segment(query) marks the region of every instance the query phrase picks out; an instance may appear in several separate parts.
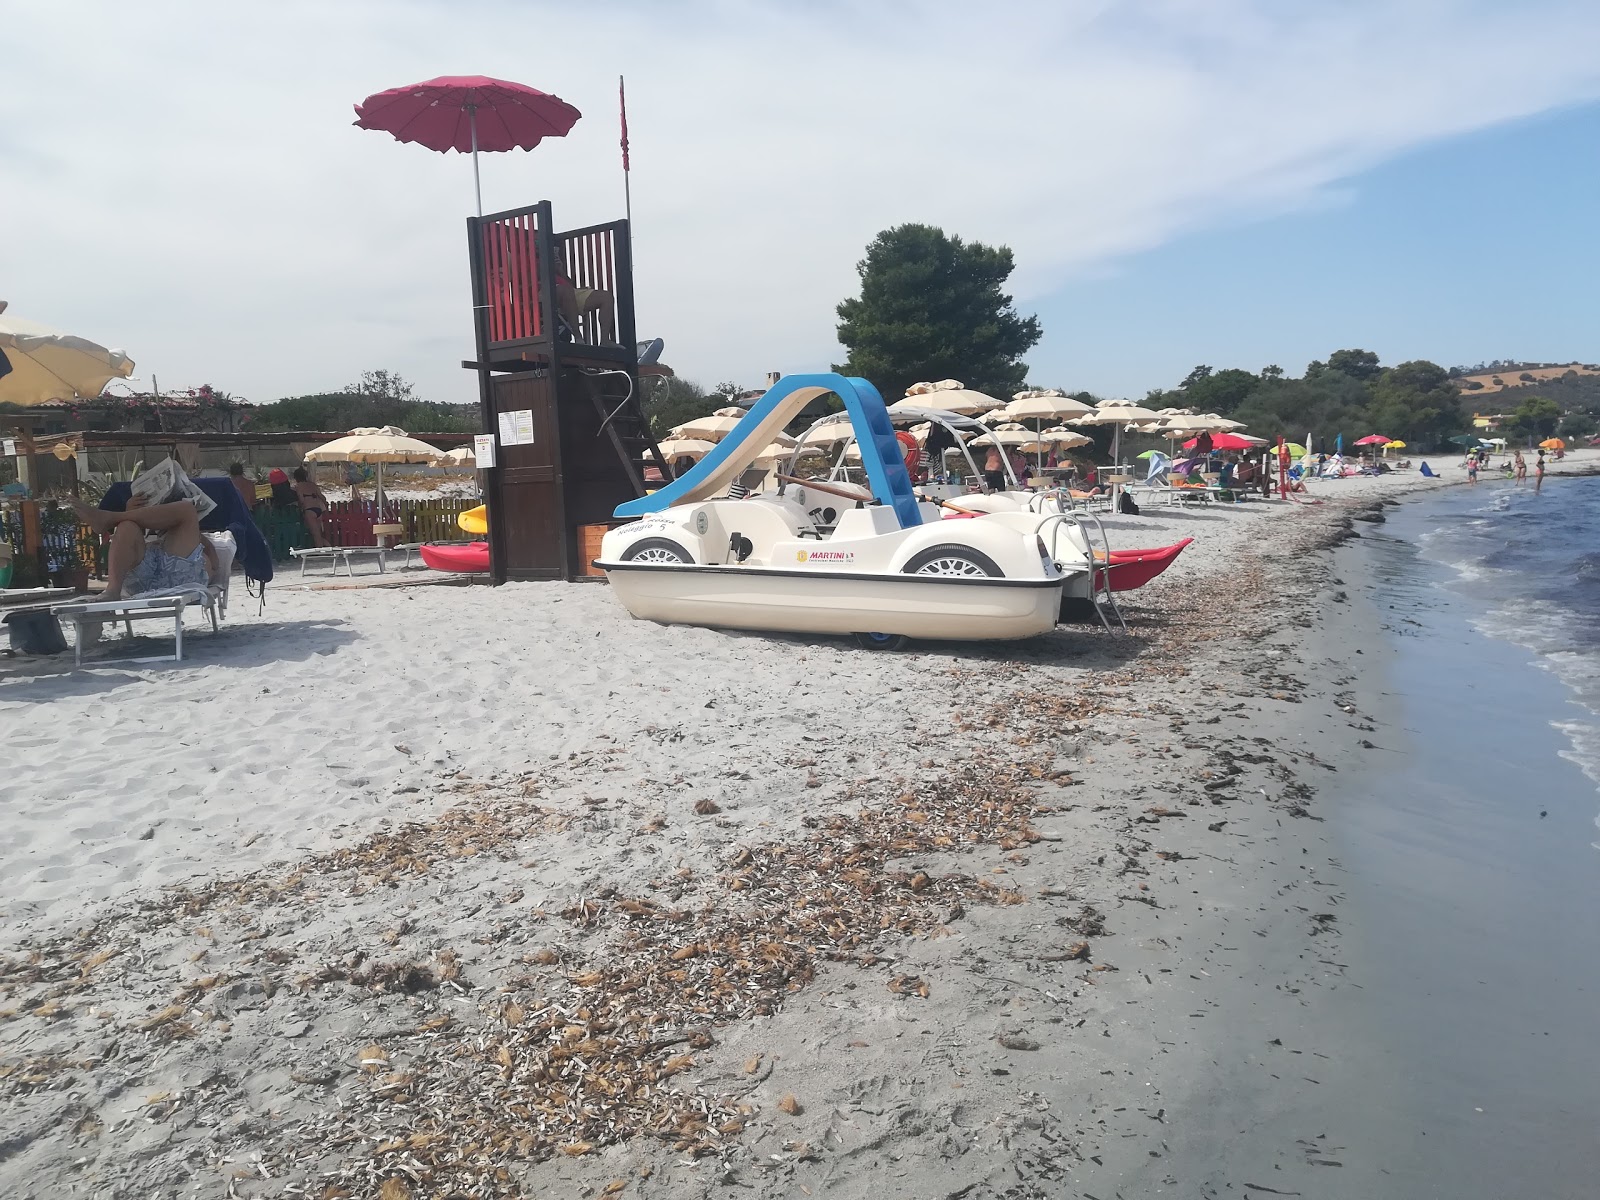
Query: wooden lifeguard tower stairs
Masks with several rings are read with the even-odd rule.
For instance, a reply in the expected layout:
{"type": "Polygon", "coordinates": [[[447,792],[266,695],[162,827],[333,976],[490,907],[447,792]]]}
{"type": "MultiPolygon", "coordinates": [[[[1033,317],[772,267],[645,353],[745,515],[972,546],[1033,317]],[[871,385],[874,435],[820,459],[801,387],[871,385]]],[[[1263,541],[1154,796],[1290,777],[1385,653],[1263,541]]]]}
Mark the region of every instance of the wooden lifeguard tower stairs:
{"type": "Polygon", "coordinates": [[[556,233],[548,203],[467,219],[477,358],[462,365],[477,372],[483,432],[497,435],[495,464],[482,475],[488,508],[492,581],[576,579],[586,576],[598,537],[618,505],[646,494],[645,472],[653,467],[666,482],[673,476],[652,435],[642,408],[628,221],[624,220],[556,233]],[[558,301],[557,273],[582,300],[574,320],[563,319],[558,301]],[[512,445],[500,436],[503,419],[532,437],[512,445]]]}

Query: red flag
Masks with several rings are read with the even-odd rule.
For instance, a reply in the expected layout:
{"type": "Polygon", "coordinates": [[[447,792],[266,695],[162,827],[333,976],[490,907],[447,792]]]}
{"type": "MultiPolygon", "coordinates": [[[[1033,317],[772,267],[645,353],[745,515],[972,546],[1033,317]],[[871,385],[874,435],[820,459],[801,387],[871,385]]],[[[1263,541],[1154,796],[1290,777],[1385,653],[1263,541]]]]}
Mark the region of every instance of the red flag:
{"type": "Polygon", "coordinates": [[[625,98],[625,90],[623,77],[619,75],[619,107],[620,111],[622,164],[625,173],[629,171],[629,145],[625,98]]]}

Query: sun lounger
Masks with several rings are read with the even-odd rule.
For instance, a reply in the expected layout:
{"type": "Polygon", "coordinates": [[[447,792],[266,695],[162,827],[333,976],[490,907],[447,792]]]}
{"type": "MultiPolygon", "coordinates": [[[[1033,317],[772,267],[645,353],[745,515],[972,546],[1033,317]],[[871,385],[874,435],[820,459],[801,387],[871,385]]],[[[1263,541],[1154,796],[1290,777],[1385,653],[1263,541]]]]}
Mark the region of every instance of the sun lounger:
{"type": "Polygon", "coordinates": [[[337,575],[339,564],[343,564],[348,574],[353,577],[352,554],[375,554],[380,575],[385,572],[385,549],[377,546],[330,546],[293,549],[289,552],[301,562],[301,578],[305,577],[307,563],[311,560],[330,560],[332,564],[332,574],[337,575]]]}
{"type": "Polygon", "coordinates": [[[134,660],[142,662],[180,661],[183,657],[183,615],[188,608],[199,608],[208,619],[214,633],[220,629],[220,619],[226,612],[230,579],[237,544],[230,532],[201,534],[212,541],[218,560],[218,572],[208,584],[109,601],[92,601],[53,606],[51,613],[73,625],[75,666],[82,666],[85,622],[122,621],[130,638],[134,620],[172,619],[176,646],[173,655],[134,660]]]}

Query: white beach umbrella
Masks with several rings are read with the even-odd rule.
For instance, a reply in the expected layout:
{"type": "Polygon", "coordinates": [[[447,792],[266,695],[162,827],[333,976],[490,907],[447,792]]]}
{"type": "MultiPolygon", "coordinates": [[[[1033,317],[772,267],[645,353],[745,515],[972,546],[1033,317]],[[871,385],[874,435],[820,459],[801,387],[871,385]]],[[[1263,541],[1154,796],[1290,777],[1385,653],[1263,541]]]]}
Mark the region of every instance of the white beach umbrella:
{"type": "Polygon", "coordinates": [[[699,438],[671,437],[658,443],[658,448],[669,463],[685,457],[697,460],[715,448],[715,442],[699,438]]]}
{"type": "Polygon", "coordinates": [[[735,415],[729,415],[730,410],[722,409],[711,414],[682,423],[669,429],[669,435],[676,438],[700,439],[717,442],[737,426],[743,415],[742,410],[735,409],[731,410],[735,415]]]}
{"type": "Polygon", "coordinates": [[[375,464],[377,468],[376,497],[380,522],[384,512],[383,467],[385,463],[404,464],[435,463],[442,457],[442,452],[436,447],[407,435],[404,430],[394,426],[356,428],[344,436],[317,447],[305,454],[305,461],[315,463],[344,461],[375,464]]]}
{"type": "Polygon", "coordinates": [[[1007,421],[1020,422],[1044,422],[1057,423],[1068,418],[1086,415],[1095,411],[1094,406],[1073,399],[1058,392],[1025,392],[1019,394],[995,414],[1007,421]]]}
{"type": "Polygon", "coordinates": [[[130,376],[135,366],[127,354],[28,320],[5,315],[7,303],[0,300],[0,348],[11,370],[0,378],[0,402],[26,407],[83,397],[97,397],[110,380],[130,376]]]}
{"type": "Polygon", "coordinates": [[[991,411],[1004,406],[1005,401],[978,391],[965,388],[960,380],[947,379],[933,383],[917,383],[907,390],[904,402],[920,407],[938,409],[960,415],[972,415],[991,411]]]}
{"type": "Polygon", "coordinates": [[[1073,426],[1110,425],[1114,429],[1112,453],[1113,465],[1118,465],[1120,458],[1120,434],[1126,425],[1154,422],[1161,419],[1157,413],[1125,400],[1108,400],[1099,405],[1094,412],[1067,421],[1073,426]]]}
{"type": "Polygon", "coordinates": [[[848,440],[852,435],[852,428],[849,416],[845,413],[837,413],[821,419],[797,439],[796,445],[808,447],[820,447],[834,444],[848,440]]]}
{"type": "Polygon", "coordinates": [[[1036,440],[1036,434],[1016,422],[995,426],[991,432],[972,439],[970,445],[987,447],[997,445],[1004,447],[1018,447],[1030,444],[1036,440]]]}
{"type": "Polygon", "coordinates": [[[1087,435],[1068,429],[1062,425],[1041,430],[1037,435],[1037,441],[1043,445],[1064,448],[1074,448],[1092,444],[1093,439],[1087,435]]]}
{"type": "Polygon", "coordinates": [[[474,447],[470,444],[450,450],[444,453],[439,460],[441,464],[453,466],[475,465],[476,461],[474,447]]]}
{"type": "Polygon", "coordinates": [[[794,452],[794,439],[787,439],[789,445],[775,439],[763,448],[753,461],[758,464],[775,462],[789,458],[794,452]]]}

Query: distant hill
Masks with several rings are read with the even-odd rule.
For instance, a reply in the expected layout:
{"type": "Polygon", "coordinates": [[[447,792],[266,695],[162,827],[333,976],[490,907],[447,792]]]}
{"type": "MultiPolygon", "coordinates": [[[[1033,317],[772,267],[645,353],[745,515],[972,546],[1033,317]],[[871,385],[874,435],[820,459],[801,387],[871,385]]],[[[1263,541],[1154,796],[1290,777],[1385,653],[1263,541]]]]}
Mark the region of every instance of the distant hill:
{"type": "Polygon", "coordinates": [[[1498,392],[1520,389],[1567,377],[1570,373],[1576,376],[1600,376],[1600,364],[1586,364],[1574,362],[1568,364],[1498,363],[1490,367],[1458,368],[1451,375],[1469,401],[1498,392]]]}

